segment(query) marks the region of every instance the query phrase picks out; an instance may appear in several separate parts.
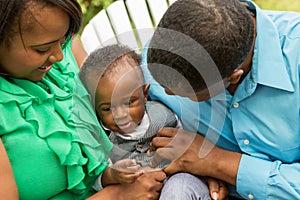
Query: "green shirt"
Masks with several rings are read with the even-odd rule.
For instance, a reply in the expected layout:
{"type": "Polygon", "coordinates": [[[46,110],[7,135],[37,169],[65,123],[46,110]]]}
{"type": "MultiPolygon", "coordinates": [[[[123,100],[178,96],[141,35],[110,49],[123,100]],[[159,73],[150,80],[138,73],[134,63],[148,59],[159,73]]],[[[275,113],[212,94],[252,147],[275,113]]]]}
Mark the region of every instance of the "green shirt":
{"type": "Polygon", "coordinates": [[[53,64],[53,67],[41,81],[36,83],[26,80],[20,79],[0,77],[0,135],[2,139],[12,166],[16,182],[18,187],[20,199],[84,199],[93,193],[92,186],[96,178],[108,165],[107,161],[112,145],[99,124],[96,116],[90,102],[90,96],[85,89],[77,75],[79,71],[78,67],[71,51],[71,41],[63,47],[64,58],[61,62],[53,64]]]}

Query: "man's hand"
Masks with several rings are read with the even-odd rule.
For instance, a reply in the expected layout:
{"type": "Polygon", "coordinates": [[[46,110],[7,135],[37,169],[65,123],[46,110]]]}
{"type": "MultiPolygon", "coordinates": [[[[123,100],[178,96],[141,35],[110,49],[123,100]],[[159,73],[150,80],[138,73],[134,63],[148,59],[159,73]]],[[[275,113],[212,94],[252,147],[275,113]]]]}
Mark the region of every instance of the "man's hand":
{"type": "Polygon", "coordinates": [[[213,200],[227,200],[228,198],[229,192],[229,188],[228,188],[226,183],[220,180],[209,177],[206,177],[206,180],[208,184],[210,195],[213,200]]]}
{"type": "Polygon", "coordinates": [[[154,166],[162,160],[160,159],[166,158],[173,161],[164,171],[170,174],[175,173],[179,171],[188,172],[195,174],[202,175],[207,175],[204,171],[200,170],[195,171],[190,167],[193,165],[198,165],[197,162],[200,162],[211,151],[214,146],[213,144],[204,139],[201,135],[189,132],[181,129],[169,128],[162,128],[158,134],[152,141],[152,146],[156,148],[155,155],[151,163],[151,166],[154,166]]]}
{"type": "Polygon", "coordinates": [[[152,145],[156,150],[151,166],[155,166],[162,158],[166,158],[172,161],[170,165],[163,170],[168,174],[172,174],[180,171],[183,172],[188,172],[197,175],[214,177],[234,185],[236,184],[236,177],[240,159],[242,154],[221,149],[209,141],[199,134],[189,132],[181,129],[167,128],[162,128],[157,135],[152,141],[152,145]]]}

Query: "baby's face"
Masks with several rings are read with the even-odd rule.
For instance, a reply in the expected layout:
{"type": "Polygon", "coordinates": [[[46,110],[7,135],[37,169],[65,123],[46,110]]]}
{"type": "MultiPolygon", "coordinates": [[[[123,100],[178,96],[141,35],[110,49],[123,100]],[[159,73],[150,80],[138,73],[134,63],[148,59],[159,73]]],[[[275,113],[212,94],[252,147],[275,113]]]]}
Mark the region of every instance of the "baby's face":
{"type": "Polygon", "coordinates": [[[138,78],[136,73],[132,67],[127,67],[123,65],[121,70],[120,70],[113,75],[114,77],[109,78],[105,77],[100,79],[96,92],[95,101],[96,111],[103,125],[107,128],[115,132],[123,134],[131,133],[140,123],[144,115],[145,109],[146,97],[144,94],[144,89],[143,84],[138,78]]]}

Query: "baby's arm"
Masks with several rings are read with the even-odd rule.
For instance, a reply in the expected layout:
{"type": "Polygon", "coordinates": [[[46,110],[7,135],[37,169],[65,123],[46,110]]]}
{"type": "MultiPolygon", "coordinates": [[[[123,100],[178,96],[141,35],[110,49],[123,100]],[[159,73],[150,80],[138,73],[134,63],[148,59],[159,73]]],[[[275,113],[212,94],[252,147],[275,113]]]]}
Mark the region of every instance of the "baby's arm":
{"type": "Polygon", "coordinates": [[[109,167],[103,172],[101,181],[103,187],[109,185],[113,184],[126,183],[133,183],[139,176],[143,174],[143,171],[141,170],[141,166],[136,163],[135,160],[129,159],[125,159],[117,162],[109,167]]]}

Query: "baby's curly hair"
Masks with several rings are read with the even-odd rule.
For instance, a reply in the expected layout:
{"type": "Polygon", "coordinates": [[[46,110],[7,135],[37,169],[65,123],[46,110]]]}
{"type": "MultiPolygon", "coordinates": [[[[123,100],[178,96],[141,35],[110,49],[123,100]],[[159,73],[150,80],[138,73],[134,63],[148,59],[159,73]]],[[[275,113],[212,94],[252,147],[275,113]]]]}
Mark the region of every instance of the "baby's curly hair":
{"type": "Polygon", "coordinates": [[[104,77],[113,78],[114,76],[121,68],[116,66],[121,66],[122,62],[126,61],[132,65],[139,74],[140,79],[144,84],[144,77],[142,71],[140,67],[141,60],[141,56],[136,52],[127,46],[122,44],[114,44],[98,48],[92,52],[84,62],[81,68],[79,73],[79,77],[89,93],[90,93],[93,99],[97,86],[100,79],[104,77]]]}

